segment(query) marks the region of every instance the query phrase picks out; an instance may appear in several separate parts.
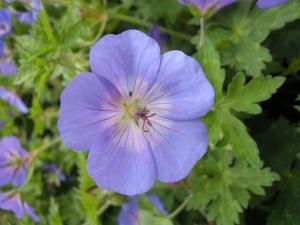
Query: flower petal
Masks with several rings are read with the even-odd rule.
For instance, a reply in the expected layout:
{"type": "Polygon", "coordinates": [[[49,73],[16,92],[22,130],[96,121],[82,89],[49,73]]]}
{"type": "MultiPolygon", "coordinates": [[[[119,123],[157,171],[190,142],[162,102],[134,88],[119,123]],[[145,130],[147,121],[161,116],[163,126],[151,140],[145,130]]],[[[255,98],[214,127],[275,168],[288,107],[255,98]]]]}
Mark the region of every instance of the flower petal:
{"type": "Polygon", "coordinates": [[[153,194],[150,194],[148,197],[148,198],[153,204],[162,214],[167,215],[168,213],[168,212],[165,208],[160,198],[157,196],[153,194]]]}
{"type": "Polygon", "coordinates": [[[17,218],[22,218],[24,214],[24,209],[23,209],[21,200],[19,195],[12,195],[11,197],[11,193],[7,192],[8,193],[0,193],[0,208],[4,210],[10,210],[14,212],[17,218]]]}
{"type": "Polygon", "coordinates": [[[97,138],[108,127],[114,124],[120,113],[117,105],[120,98],[120,94],[109,81],[101,77],[91,73],[81,73],[73,79],[63,92],[61,96],[61,100],[60,115],[58,123],[58,128],[65,144],[74,150],[80,151],[89,149],[93,140],[97,138]]]}
{"type": "Polygon", "coordinates": [[[258,8],[262,9],[266,9],[270,8],[275,7],[288,2],[288,0],[258,0],[257,3],[258,8]]]}
{"type": "Polygon", "coordinates": [[[26,167],[25,169],[24,165],[21,165],[21,166],[15,173],[12,180],[12,184],[16,187],[21,185],[25,182],[26,178],[26,167]]]}
{"type": "Polygon", "coordinates": [[[128,98],[130,94],[143,95],[149,88],[155,79],[160,63],[160,50],[158,44],[153,39],[141,32],[136,30],[129,30],[117,35],[106,35],[92,47],[90,54],[91,69],[95,74],[103,76],[112,82],[124,96],[128,98]]]}
{"type": "Polygon", "coordinates": [[[201,159],[206,152],[208,144],[207,130],[203,123],[199,120],[187,121],[173,121],[160,118],[156,118],[152,120],[153,127],[150,127],[150,131],[146,134],[152,149],[156,164],[158,179],[163,182],[175,182],[182,179],[188,175],[198,160],[201,159]]]}
{"type": "Polygon", "coordinates": [[[0,166],[1,171],[0,176],[0,187],[2,187],[8,184],[11,180],[13,176],[14,170],[15,168],[10,166],[2,167],[0,166]]]}
{"type": "Polygon", "coordinates": [[[90,150],[87,164],[89,173],[96,182],[99,187],[103,189],[108,189],[123,194],[131,196],[146,192],[150,189],[153,184],[156,177],[156,171],[155,164],[149,145],[143,135],[143,132],[134,123],[129,123],[122,129],[118,129],[117,126],[113,128],[99,137],[90,150]]]}
{"type": "Polygon", "coordinates": [[[206,78],[202,69],[198,62],[197,62],[192,58],[179,51],[171,51],[163,54],[160,70],[157,77],[156,84],[152,88],[144,99],[144,101],[148,108],[159,116],[176,120],[189,120],[198,118],[204,115],[212,108],[214,99],[214,90],[206,78]]]}
{"type": "Polygon", "coordinates": [[[14,157],[18,157],[22,158],[26,157],[28,153],[23,149],[22,148],[19,141],[16,137],[12,136],[7,136],[3,138],[2,139],[0,143],[0,155],[5,155],[6,158],[11,160],[12,155],[16,156],[14,157]]]}
{"type": "Polygon", "coordinates": [[[13,75],[17,73],[17,68],[15,62],[10,58],[8,58],[2,61],[0,61],[0,74],[2,74],[6,76],[8,76],[13,75]]]}
{"type": "Polygon", "coordinates": [[[14,93],[9,91],[3,87],[0,86],[0,98],[2,99],[11,105],[15,107],[21,112],[25,114],[28,112],[28,109],[22,100],[14,93]]]}
{"type": "Polygon", "coordinates": [[[35,214],[34,209],[33,209],[26,203],[24,203],[24,210],[26,214],[30,216],[30,217],[33,221],[38,222],[40,220],[38,216],[35,214]]]}
{"type": "Polygon", "coordinates": [[[137,202],[135,198],[133,199],[124,205],[122,207],[121,211],[118,216],[118,224],[121,225],[139,225],[139,210],[137,202]]]}

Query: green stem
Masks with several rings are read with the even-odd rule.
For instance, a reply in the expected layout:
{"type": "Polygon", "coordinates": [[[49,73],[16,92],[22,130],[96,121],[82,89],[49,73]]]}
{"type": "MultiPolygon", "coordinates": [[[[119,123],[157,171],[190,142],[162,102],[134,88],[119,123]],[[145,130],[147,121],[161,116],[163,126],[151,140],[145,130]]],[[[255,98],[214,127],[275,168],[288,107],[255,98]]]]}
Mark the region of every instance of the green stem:
{"type": "Polygon", "coordinates": [[[104,212],[109,208],[111,204],[110,201],[107,200],[99,209],[97,213],[99,214],[97,215],[100,215],[104,212]]]}
{"type": "Polygon", "coordinates": [[[95,40],[93,44],[101,38],[103,34],[107,24],[107,20],[104,20],[102,23],[98,33],[97,34],[95,40]]]}
{"type": "MultiPolygon", "coordinates": [[[[110,12],[109,14],[109,18],[118,19],[126,22],[135,24],[149,29],[153,26],[153,23],[151,23],[147,21],[141,20],[143,19],[133,17],[128,15],[123,14],[114,12],[110,12]]],[[[191,36],[185,34],[160,26],[160,30],[163,32],[175,37],[185,40],[190,41],[191,37],[191,36]]]]}
{"type": "Polygon", "coordinates": [[[200,20],[200,35],[199,46],[198,44],[199,50],[203,45],[205,37],[205,21],[204,17],[201,17],[200,20]]]}
{"type": "Polygon", "coordinates": [[[193,195],[189,195],[178,207],[178,208],[175,209],[172,213],[168,215],[168,218],[172,219],[178,215],[186,206],[189,200],[192,196],[193,195]]]}
{"type": "Polygon", "coordinates": [[[46,150],[50,147],[51,147],[56,144],[60,142],[60,138],[58,137],[56,138],[52,141],[36,149],[36,151],[40,152],[41,151],[46,150]]]}

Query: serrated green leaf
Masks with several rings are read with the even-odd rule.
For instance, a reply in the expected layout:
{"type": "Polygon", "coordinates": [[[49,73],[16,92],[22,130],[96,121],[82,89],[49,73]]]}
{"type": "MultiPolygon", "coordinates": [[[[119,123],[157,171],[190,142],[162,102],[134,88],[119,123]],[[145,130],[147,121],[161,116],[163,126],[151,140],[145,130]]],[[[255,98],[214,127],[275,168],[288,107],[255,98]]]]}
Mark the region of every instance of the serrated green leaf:
{"type": "Polygon", "coordinates": [[[86,159],[85,154],[78,154],[78,161],[77,165],[79,170],[79,179],[78,177],[79,185],[79,189],[83,191],[86,191],[92,187],[95,187],[96,185],[94,181],[89,175],[87,170],[86,159]]]}
{"type": "Polygon", "coordinates": [[[271,62],[272,58],[271,54],[270,54],[268,49],[262,46],[258,42],[254,42],[250,39],[245,37],[240,39],[237,43],[232,44],[228,47],[223,50],[222,51],[223,65],[234,66],[237,71],[246,71],[248,75],[255,77],[261,75],[261,71],[265,68],[265,63],[271,62]]]}
{"type": "Polygon", "coordinates": [[[271,185],[273,181],[278,180],[278,175],[272,172],[267,168],[263,169],[259,167],[253,167],[239,161],[234,161],[233,154],[224,149],[218,148],[205,157],[205,158],[202,162],[200,169],[194,172],[196,173],[192,179],[192,190],[193,196],[189,202],[188,207],[192,209],[206,208],[209,221],[215,221],[217,225],[231,225],[239,223],[239,214],[243,209],[247,207],[250,197],[250,192],[257,194],[264,194],[263,187],[267,187],[271,185]]]}
{"type": "Polygon", "coordinates": [[[246,80],[245,76],[241,73],[235,76],[231,82],[228,87],[228,91],[226,95],[222,101],[222,106],[239,112],[243,112],[251,114],[257,114],[261,113],[261,107],[256,103],[269,99],[283,83],[286,78],[280,77],[276,77],[272,78],[271,76],[260,77],[253,79],[245,85],[246,80]]]}
{"type": "Polygon", "coordinates": [[[197,52],[196,57],[199,62],[200,62],[205,74],[210,82],[214,88],[216,95],[217,100],[221,96],[223,89],[223,85],[225,77],[225,72],[221,67],[220,58],[219,54],[214,47],[209,39],[207,38],[202,48],[197,52]]]}
{"type": "Polygon", "coordinates": [[[81,190],[77,190],[78,197],[80,201],[85,213],[84,213],[86,220],[86,225],[99,225],[99,220],[97,210],[98,212],[99,205],[99,201],[92,195],[88,193],[81,190]]]}
{"type": "Polygon", "coordinates": [[[50,205],[48,218],[49,222],[50,225],[63,225],[63,223],[59,213],[59,207],[53,198],[51,198],[50,201],[50,205]]]}
{"type": "Polygon", "coordinates": [[[209,30],[207,33],[212,35],[212,39],[215,41],[215,45],[220,48],[222,59],[222,65],[229,65],[233,67],[238,71],[242,70],[246,72],[246,74],[256,77],[262,75],[262,71],[265,67],[265,64],[271,61],[272,57],[269,52],[269,50],[261,45],[261,44],[267,37],[271,31],[281,28],[287,23],[300,18],[300,2],[295,0],[278,7],[267,10],[260,10],[255,7],[251,10],[242,4],[238,4],[238,8],[230,14],[219,18],[220,23],[227,28],[227,33],[231,32],[231,36],[227,34],[225,38],[214,38],[216,33],[212,31],[217,28],[213,27],[211,33],[209,30]]]}

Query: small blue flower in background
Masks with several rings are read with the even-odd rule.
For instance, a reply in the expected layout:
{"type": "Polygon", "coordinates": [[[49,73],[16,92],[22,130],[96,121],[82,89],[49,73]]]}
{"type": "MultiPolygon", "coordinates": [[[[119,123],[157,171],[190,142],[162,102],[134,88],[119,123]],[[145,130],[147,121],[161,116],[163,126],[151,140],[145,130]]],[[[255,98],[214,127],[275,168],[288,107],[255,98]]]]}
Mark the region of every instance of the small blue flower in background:
{"type": "Polygon", "coordinates": [[[158,210],[159,208],[159,210],[162,214],[167,215],[168,213],[168,212],[164,207],[164,206],[159,197],[153,194],[149,194],[151,195],[148,195],[149,200],[155,205],[158,210]]]}
{"type": "Polygon", "coordinates": [[[6,46],[5,42],[0,39],[0,74],[5,75],[12,75],[16,74],[17,70],[17,68],[11,56],[10,55],[9,51],[6,46]]]}
{"type": "Polygon", "coordinates": [[[12,22],[11,24],[12,16],[10,10],[3,8],[5,9],[0,9],[0,37],[6,36],[10,34],[12,29],[12,22]]]}
{"type": "Polygon", "coordinates": [[[35,22],[37,18],[39,12],[41,8],[41,5],[40,0],[18,0],[23,3],[28,7],[29,12],[19,13],[16,14],[16,18],[19,19],[17,20],[23,23],[31,24],[35,22]]]}
{"type": "Polygon", "coordinates": [[[170,51],[161,55],[159,46],[154,39],[137,30],[129,30],[117,35],[107,34],[91,48],[90,55],[92,73],[81,73],[74,78],[62,93],[58,129],[65,144],[76,151],[90,150],[87,165],[89,173],[99,187],[131,196],[146,192],[152,187],[157,179],[165,183],[175,182],[184,179],[190,172],[195,164],[203,157],[207,150],[208,141],[207,130],[199,118],[205,115],[214,105],[214,91],[198,62],[191,57],[179,51],[170,51]]]}
{"type": "Polygon", "coordinates": [[[190,4],[195,5],[198,9],[200,11],[201,15],[205,15],[207,12],[211,10],[213,13],[225,7],[238,1],[240,0],[178,0],[180,3],[185,4],[190,4]]]}
{"type": "Polygon", "coordinates": [[[20,112],[25,114],[28,113],[28,109],[27,107],[21,99],[14,93],[9,91],[3,87],[0,86],[0,99],[4,100],[6,102],[19,110],[20,112]]]}
{"type": "MultiPolygon", "coordinates": [[[[201,15],[205,15],[207,12],[211,10],[214,13],[228,5],[232,4],[239,1],[240,0],[178,0],[180,3],[185,4],[191,4],[197,7],[201,14],[201,15]]],[[[262,9],[265,9],[275,7],[287,2],[289,1],[287,0],[258,0],[257,2],[257,6],[262,9]]]]}
{"type": "MultiPolygon", "coordinates": [[[[140,225],[138,201],[138,197],[132,197],[130,201],[124,205],[123,205],[118,217],[118,224],[121,225],[140,225]]],[[[164,208],[163,204],[157,195],[149,195],[148,198],[153,204],[162,214],[167,215],[168,213],[166,209],[164,208]]]]}
{"type": "Polygon", "coordinates": [[[0,169],[1,167],[0,176],[0,187],[11,183],[15,186],[20,186],[25,182],[26,178],[26,173],[29,162],[29,155],[21,146],[17,138],[12,136],[8,137],[4,137],[0,142],[0,169]]]}
{"type": "Polygon", "coordinates": [[[160,47],[162,51],[166,51],[166,44],[169,40],[170,38],[167,34],[163,34],[160,30],[159,26],[157,25],[153,25],[153,26],[150,32],[149,31],[149,36],[153,38],[155,40],[156,40],[160,47]]]}
{"type": "Polygon", "coordinates": [[[57,165],[56,165],[52,163],[53,164],[47,164],[44,166],[44,170],[49,173],[53,173],[58,177],[60,181],[65,181],[66,179],[65,175],[62,172],[57,165]]]}
{"type": "Polygon", "coordinates": [[[14,14],[18,21],[22,23],[32,24],[33,23],[36,21],[38,14],[41,8],[41,4],[40,0],[3,0],[7,3],[10,3],[18,1],[19,2],[23,3],[24,5],[28,10],[28,12],[22,12],[16,13],[14,14]]]}
{"type": "Polygon", "coordinates": [[[288,2],[288,0],[258,0],[257,2],[257,6],[261,9],[266,9],[270,8],[275,7],[288,2]]]}
{"type": "Polygon", "coordinates": [[[39,221],[39,217],[35,214],[34,209],[31,208],[27,203],[22,201],[19,193],[7,192],[2,192],[4,193],[0,193],[0,209],[6,210],[9,211],[13,211],[18,219],[20,219],[26,215],[28,215],[32,220],[37,222],[39,221]]]}

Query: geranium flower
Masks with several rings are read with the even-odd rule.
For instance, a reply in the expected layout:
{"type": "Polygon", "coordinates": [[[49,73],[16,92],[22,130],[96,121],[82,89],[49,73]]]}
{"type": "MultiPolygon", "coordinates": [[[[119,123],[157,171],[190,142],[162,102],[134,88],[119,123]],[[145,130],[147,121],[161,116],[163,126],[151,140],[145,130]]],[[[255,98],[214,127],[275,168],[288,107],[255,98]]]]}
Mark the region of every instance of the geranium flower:
{"type": "Polygon", "coordinates": [[[28,165],[29,161],[28,154],[21,146],[17,138],[12,136],[10,137],[4,137],[0,142],[0,186],[4,186],[11,182],[15,186],[20,186],[25,182],[26,178],[26,172],[28,165]]]}
{"type": "Polygon", "coordinates": [[[92,73],[82,73],[73,79],[63,92],[61,96],[61,105],[58,126],[62,138],[65,144],[76,151],[90,150],[87,164],[89,173],[99,187],[128,195],[134,195],[148,191],[157,179],[166,183],[179,181],[188,175],[197,161],[202,158],[206,151],[208,142],[207,131],[204,125],[199,118],[207,113],[213,107],[214,92],[212,87],[206,78],[198,62],[192,58],[179,51],[170,51],[160,56],[160,49],[155,40],[136,30],[129,30],[117,35],[106,35],[91,48],[90,55],[92,73]]]}
{"type": "MultiPolygon", "coordinates": [[[[137,197],[133,197],[129,202],[122,206],[122,208],[118,216],[118,221],[119,225],[139,225],[140,223],[138,202],[138,198],[137,197]]],[[[149,195],[148,197],[149,199],[158,210],[163,214],[167,215],[168,213],[166,209],[164,207],[162,203],[159,198],[155,195],[149,195]]]]}
{"type": "Polygon", "coordinates": [[[25,202],[22,202],[21,197],[20,199],[20,194],[11,192],[3,192],[5,193],[0,193],[0,209],[6,210],[9,211],[13,211],[18,219],[19,219],[27,215],[33,220],[37,222],[39,221],[39,217],[35,214],[33,209],[25,202]]]}
{"type": "Polygon", "coordinates": [[[25,114],[28,112],[28,108],[27,107],[21,99],[14,93],[9,91],[3,87],[0,86],[0,99],[3,99],[4,101],[18,109],[19,111],[25,114]]]}
{"type": "Polygon", "coordinates": [[[270,8],[275,7],[288,2],[288,0],[258,0],[257,2],[257,6],[261,9],[266,9],[270,8]]]}
{"type": "Polygon", "coordinates": [[[9,35],[10,34],[12,29],[11,18],[11,13],[8,9],[2,8],[4,9],[0,9],[0,37],[9,35]]]}
{"type": "Polygon", "coordinates": [[[213,13],[223,8],[228,5],[232,4],[240,0],[178,0],[180,3],[185,4],[191,4],[196,6],[202,15],[204,15],[209,11],[213,12],[213,13]]]}

